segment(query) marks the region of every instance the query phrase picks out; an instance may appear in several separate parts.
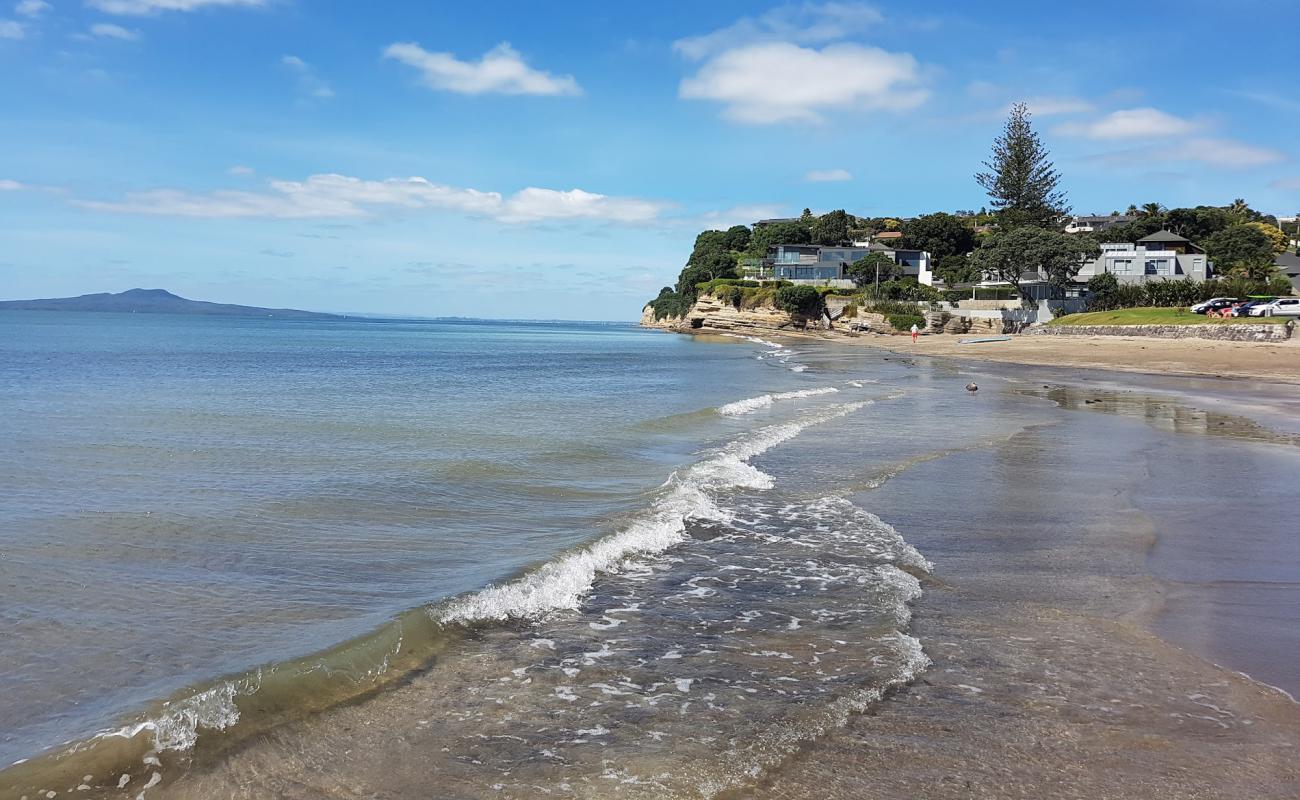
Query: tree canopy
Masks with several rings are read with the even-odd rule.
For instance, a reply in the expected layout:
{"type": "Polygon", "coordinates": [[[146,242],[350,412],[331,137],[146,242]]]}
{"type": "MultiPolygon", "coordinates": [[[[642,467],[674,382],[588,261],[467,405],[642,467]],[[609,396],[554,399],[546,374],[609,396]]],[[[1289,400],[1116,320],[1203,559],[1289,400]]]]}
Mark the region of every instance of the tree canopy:
{"type": "Polygon", "coordinates": [[[1086,259],[1099,252],[1098,245],[1090,240],[1056,231],[1033,227],[1023,227],[1000,232],[972,254],[971,263],[990,278],[1011,284],[1019,294],[1023,273],[1036,272],[1043,274],[1050,285],[1059,289],[1064,288],[1078,273],[1086,259]]]}
{"type": "Polygon", "coordinates": [[[963,255],[971,252],[975,246],[975,232],[959,218],[950,214],[940,212],[917,217],[903,223],[901,227],[902,236],[900,248],[928,251],[936,263],[954,255],[963,255]]]}
{"type": "Polygon", "coordinates": [[[987,170],[976,175],[976,180],[988,193],[1000,227],[1005,230],[1028,226],[1056,230],[1070,210],[1064,192],[1059,189],[1060,176],[1049,159],[1049,153],[1039,136],[1032,128],[1028,106],[1022,102],[1013,105],[1003,131],[995,140],[990,160],[983,163],[987,170]]]}
{"type": "Polygon", "coordinates": [[[1273,240],[1258,227],[1248,224],[1238,224],[1220,231],[1205,239],[1203,245],[1208,255],[1214,262],[1218,271],[1253,279],[1268,279],[1276,271],[1273,265],[1276,254],[1273,240]]]}
{"type": "Polygon", "coordinates": [[[829,212],[816,219],[812,226],[812,239],[814,243],[821,245],[835,246],[846,244],[849,240],[850,217],[844,209],[829,212]]]}
{"type": "Polygon", "coordinates": [[[894,259],[882,252],[877,251],[869,253],[846,268],[846,273],[856,286],[862,287],[873,285],[877,278],[877,266],[879,269],[879,280],[883,282],[903,277],[903,268],[896,264],[894,259]]]}

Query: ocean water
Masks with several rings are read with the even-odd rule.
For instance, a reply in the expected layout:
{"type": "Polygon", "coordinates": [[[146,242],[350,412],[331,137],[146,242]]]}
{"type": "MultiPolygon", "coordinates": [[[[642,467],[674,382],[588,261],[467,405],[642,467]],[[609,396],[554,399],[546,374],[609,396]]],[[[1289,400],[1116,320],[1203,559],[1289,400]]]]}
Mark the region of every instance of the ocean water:
{"type": "Polygon", "coordinates": [[[625,325],[387,321],[316,321],[21,312],[0,315],[0,642],[0,781],[0,796],[72,791],[97,796],[426,796],[431,778],[445,797],[708,797],[743,789],[928,669],[931,656],[910,625],[925,582],[944,570],[910,542],[951,542],[997,553],[998,531],[964,528],[972,510],[1013,498],[1018,514],[1065,538],[1080,515],[1061,505],[1025,503],[1060,482],[1054,473],[1035,474],[1026,432],[1062,430],[1051,460],[1082,476],[1113,473],[1095,458],[1107,439],[1170,449],[1174,463],[1215,440],[1240,448],[1242,474],[1276,479],[1274,459],[1294,461],[1294,441],[1247,425],[1222,439],[1221,416],[1182,410],[1171,401],[1101,402],[1034,377],[812,343],[783,345],[739,336],[682,337],[625,325]],[[912,502],[874,507],[880,489],[904,475],[929,474],[912,502]],[[975,455],[988,464],[946,480],[944,470],[975,455]]]}

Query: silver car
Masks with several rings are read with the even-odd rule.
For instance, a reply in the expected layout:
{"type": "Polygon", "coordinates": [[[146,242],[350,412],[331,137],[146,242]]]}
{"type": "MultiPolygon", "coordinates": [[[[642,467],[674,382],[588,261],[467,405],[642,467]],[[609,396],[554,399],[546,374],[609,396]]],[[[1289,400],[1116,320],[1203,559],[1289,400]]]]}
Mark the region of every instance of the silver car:
{"type": "Polygon", "coordinates": [[[1300,297],[1279,298],[1279,299],[1250,308],[1249,315],[1257,317],[1266,316],[1295,316],[1300,317],[1300,297]]]}

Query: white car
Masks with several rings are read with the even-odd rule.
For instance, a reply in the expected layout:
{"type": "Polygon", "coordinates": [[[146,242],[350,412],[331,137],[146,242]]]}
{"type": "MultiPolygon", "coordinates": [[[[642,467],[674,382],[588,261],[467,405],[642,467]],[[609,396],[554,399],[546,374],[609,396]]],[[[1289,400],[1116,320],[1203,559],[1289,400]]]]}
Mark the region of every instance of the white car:
{"type": "Polygon", "coordinates": [[[1275,300],[1249,309],[1250,316],[1260,317],[1265,316],[1300,316],[1300,297],[1288,297],[1275,300]]]}

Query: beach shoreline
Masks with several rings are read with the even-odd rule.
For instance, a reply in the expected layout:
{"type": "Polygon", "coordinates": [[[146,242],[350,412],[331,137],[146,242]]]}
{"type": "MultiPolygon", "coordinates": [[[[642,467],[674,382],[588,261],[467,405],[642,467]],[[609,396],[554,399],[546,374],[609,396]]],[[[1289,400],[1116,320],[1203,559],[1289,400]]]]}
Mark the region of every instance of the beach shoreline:
{"type": "MultiPolygon", "coordinates": [[[[1300,385],[1300,339],[1266,343],[1197,339],[1167,339],[1139,337],[1016,334],[1005,341],[961,344],[964,339],[978,338],[947,334],[922,334],[915,343],[905,334],[849,334],[838,331],[772,331],[768,339],[793,343],[814,341],[873,348],[901,355],[931,356],[973,362],[994,362],[1046,368],[1079,368],[1154,375],[1221,378],[1239,378],[1300,385]]],[[[703,328],[692,335],[717,335],[729,332],[703,328]]]]}

